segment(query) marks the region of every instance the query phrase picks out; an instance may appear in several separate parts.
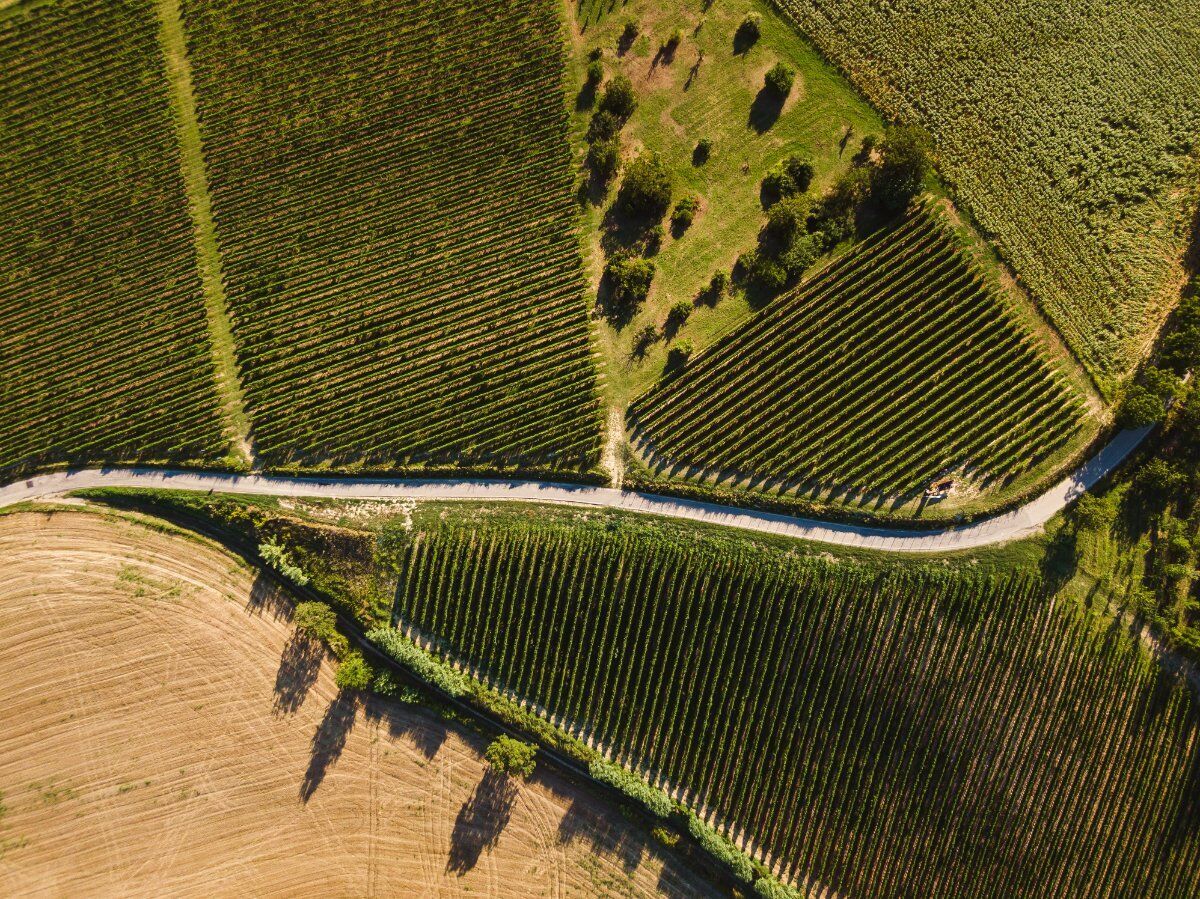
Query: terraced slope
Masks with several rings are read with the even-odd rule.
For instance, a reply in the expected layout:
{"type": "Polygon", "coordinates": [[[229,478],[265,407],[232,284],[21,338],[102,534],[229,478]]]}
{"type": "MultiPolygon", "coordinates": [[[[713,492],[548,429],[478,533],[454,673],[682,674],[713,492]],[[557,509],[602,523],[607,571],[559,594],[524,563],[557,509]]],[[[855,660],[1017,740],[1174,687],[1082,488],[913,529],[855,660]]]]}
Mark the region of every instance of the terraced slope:
{"type": "Polygon", "coordinates": [[[1185,896],[1200,891],[1200,733],[1193,695],[1113,631],[1105,636],[1051,604],[1036,577],[873,568],[765,552],[745,542],[697,535],[644,534],[607,517],[568,529],[531,520],[526,528],[418,526],[399,562],[396,609],[401,625],[444,641],[444,651],[610,748],[618,758],[663,783],[682,788],[732,835],[743,837],[795,881],[852,896],[1185,896]]]}
{"type": "Polygon", "coordinates": [[[600,425],[577,238],[573,230],[572,182],[561,81],[562,51],[556,8],[549,0],[505,0],[502,4],[332,1],[317,8],[299,0],[184,0],[183,10],[224,271],[257,451],[267,464],[361,463],[387,467],[428,460],[554,462],[586,467],[598,457],[600,425]]]}
{"type": "Polygon", "coordinates": [[[775,0],[809,37],[888,115],[922,122],[934,133],[943,169],[982,226],[990,233],[1073,349],[1104,386],[1133,365],[1180,282],[1175,276],[1186,202],[1194,197],[1196,136],[1200,133],[1200,33],[1193,27],[1199,11],[1194,2],[1147,2],[1143,0],[916,0],[885,4],[872,0],[775,0]]]}
{"type": "Polygon", "coordinates": [[[0,481],[28,469],[63,461],[211,460],[226,453],[206,329],[205,312],[154,10],[143,1],[66,0],[3,11],[0,27],[0,337],[0,481]]]}
{"type": "Polygon", "coordinates": [[[866,242],[793,292],[776,299],[765,310],[639,398],[628,412],[636,440],[667,465],[696,466],[704,473],[733,473],[782,484],[821,484],[836,490],[905,496],[919,490],[940,473],[964,466],[983,487],[1001,485],[1052,455],[1070,439],[1081,421],[1082,405],[1074,389],[1056,375],[993,290],[985,282],[934,209],[918,211],[893,231],[866,242]]]}

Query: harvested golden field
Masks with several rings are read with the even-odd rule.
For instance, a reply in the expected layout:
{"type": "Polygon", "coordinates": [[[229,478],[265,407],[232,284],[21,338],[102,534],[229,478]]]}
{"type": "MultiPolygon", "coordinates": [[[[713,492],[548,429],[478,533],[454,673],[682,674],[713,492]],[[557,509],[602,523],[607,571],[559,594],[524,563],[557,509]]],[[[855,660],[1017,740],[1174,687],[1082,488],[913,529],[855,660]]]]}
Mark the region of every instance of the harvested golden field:
{"type": "Polygon", "coordinates": [[[521,786],[495,782],[481,756],[483,739],[414,705],[339,697],[328,662],[292,634],[288,605],[241,563],[214,547],[83,511],[0,515],[0,677],[6,696],[0,732],[0,895],[241,894],[572,896],[703,893],[705,886],[661,861],[618,814],[556,777],[540,774],[521,786]]]}

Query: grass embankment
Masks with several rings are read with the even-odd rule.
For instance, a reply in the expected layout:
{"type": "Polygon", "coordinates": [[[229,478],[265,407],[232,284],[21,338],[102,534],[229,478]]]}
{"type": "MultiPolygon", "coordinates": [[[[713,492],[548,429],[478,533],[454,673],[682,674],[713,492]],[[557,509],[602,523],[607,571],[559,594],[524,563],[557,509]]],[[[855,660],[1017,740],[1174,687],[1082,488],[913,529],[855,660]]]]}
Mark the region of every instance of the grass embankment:
{"type": "MultiPolygon", "coordinates": [[[[1147,658],[1138,642],[1077,606],[1054,603],[1050,590],[1071,571],[1049,572],[1069,533],[1060,531],[1038,568],[920,563],[886,565],[805,554],[799,544],[749,539],[596,513],[542,518],[526,510],[392,508],[383,518],[352,505],[307,504],[305,510],[200,496],[142,494],[169,514],[199,517],[280,539],[317,588],[341,597],[344,609],[373,621],[389,615],[502,692],[479,694],[533,700],[577,736],[548,734],[565,752],[580,752],[578,735],[596,740],[637,772],[701,805],[718,829],[795,882],[872,895],[906,895],[936,879],[961,896],[996,888],[1020,896],[1051,883],[1064,892],[1108,891],[1171,896],[1193,888],[1200,842],[1186,823],[1196,796],[1198,737],[1191,693],[1147,658]],[[353,530],[303,521],[299,513],[354,519],[353,530]]],[[[137,493],[108,491],[92,494],[126,503],[137,493]]]]}
{"type": "MultiPolygon", "coordinates": [[[[621,408],[659,377],[667,360],[667,340],[657,341],[641,358],[631,358],[634,335],[648,324],[662,328],[673,303],[695,301],[716,271],[729,272],[738,254],[752,248],[765,220],[760,194],[761,178],[792,153],[810,158],[816,171],[811,191],[819,194],[846,168],[864,136],[883,131],[878,117],[848,83],[827,66],[810,46],[765,5],[747,0],[723,0],[702,11],[700,4],[633,1],[602,15],[593,7],[568,8],[571,56],[567,69],[568,100],[572,105],[571,135],[581,165],[592,107],[583,101],[589,52],[601,48],[606,80],[624,73],[632,82],[639,105],[622,131],[622,151],[628,160],[642,150],[654,151],[671,172],[676,197],[696,196],[701,205],[692,225],[676,239],[668,230],[654,261],[658,269],[647,302],[627,325],[599,324],[607,372],[607,399],[621,408]],[[767,70],[781,60],[797,72],[794,86],[777,119],[769,124],[751,116],[767,70]],[[735,31],[750,11],[761,15],[761,37],[749,48],[735,47],[735,31]],[[625,22],[637,22],[640,36],[620,55],[618,49],[625,22]],[[711,157],[701,165],[694,164],[693,151],[702,137],[712,141],[711,157]],[[658,50],[677,28],[683,37],[669,62],[658,50]]],[[[711,306],[699,305],[671,336],[690,339],[699,350],[751,311],[744,298],[735,294],[711,306]]],[[[605,263],[599,240],[606,212],[616,192],[616,182],[602,201],[584,206],[586,247],[593,294],[605,263]]]]}

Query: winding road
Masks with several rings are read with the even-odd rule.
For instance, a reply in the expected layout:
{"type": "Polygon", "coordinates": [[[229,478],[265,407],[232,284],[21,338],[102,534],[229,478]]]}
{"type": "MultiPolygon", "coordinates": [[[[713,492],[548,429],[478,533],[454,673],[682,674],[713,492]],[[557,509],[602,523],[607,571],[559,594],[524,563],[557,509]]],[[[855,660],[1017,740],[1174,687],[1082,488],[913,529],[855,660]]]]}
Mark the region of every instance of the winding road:
{"type": "Polygon", "coordinates": [[[0,508],[89,487],[135,487],[308,498],[518,501],[620,509],[637,513],[671,517],[830,544],[889,552],[940,553],[971,549],[1023,538],[1038,533],[1047,521],[1121,463],[1142,441],[1153,426],[1120,432],[1092,458],[1046,492],[1014,510],[968,525],[937,530],[901,530],[819,521],[695,501],[608,488],[539,481],[510,481],[479,479],[426,480],[390,479],[299,478],[143,468],[88,469],[39,475],[0,487],[0,508]]]}

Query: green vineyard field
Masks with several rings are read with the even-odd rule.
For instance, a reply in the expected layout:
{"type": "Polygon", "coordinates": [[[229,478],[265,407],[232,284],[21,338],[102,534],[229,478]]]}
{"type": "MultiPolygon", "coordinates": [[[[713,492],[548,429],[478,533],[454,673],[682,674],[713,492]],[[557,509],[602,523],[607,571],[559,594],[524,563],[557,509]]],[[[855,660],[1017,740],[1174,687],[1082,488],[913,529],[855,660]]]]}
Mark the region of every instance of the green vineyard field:
{"type": "Polygon", "coordinates": [[[1133,367],[1175,290],[1172,266],[1183,250],[1179,236],[1194,174],[1195,139],[1200,130],[1200,34],[1194,27],[1196,8],[1178,3],[1017,0],[920,0],[883,4],[873,0],[774,0],[886,115],[922,122],[935,137],[944,173],[984,230],[990,234],[1074,351],[1103,386],[1133,367]]]}
{"type": "Polygon", "coordinates": [[[148,1],[65,0],[0,12],[0,324],[0,480],[49,464],[110,461],[213,461],[226,453],[207,332],[204,304],[154,8],[148,1]]]}
{"type": "Polygon", "coordinates": [[[1084,411],[1078,393],[1048,366],[1024,329],[971,264],[961,246],[935,210],[923,208],[892,231],[863,243],[793,292],[782,297],[635,401],[628,414],[636,445],[641,444],[663,465],[693,467],[701,473],[732,474],[780,484],[818,484],[849,493],[907,496],[919,491],[939,474],[962,466],[984,487],[1005,483],[1063,448],[1077,431],[1084,411]]]}
{"type": "Polygon", "coordinates": [[[598,458],[600,432],[598,399],[573,202],[573,181],[562,90],[563,49],[556,6],[546,0],[432,4],[408,0],[393,3],[184,0],[183,9],[228,297],[257,451],[271,465],[365,464],[381,468],[426,461],[504,461],[589,466],[598,458]]]}
{"type": "Polygon", "coordinates": [[[415,530],[397,568],[396,615],[418,638],[435,637],[449,656],[468,664],[491,683],[531,701],[657,783],[678,787],[733,837],[742,837],[788,877],[852,896],[1185,896],[1200,891],[1200,736],[1192,693],[1116,632],[1098,635],[1088,621],[1054,609],[1036,576],[887,568],[795,556],[739,541],[710,542],[696,533],[650,540],[604,516],[574,528],[535,524],[527,529],[455,524],[415,530]]]}

